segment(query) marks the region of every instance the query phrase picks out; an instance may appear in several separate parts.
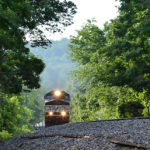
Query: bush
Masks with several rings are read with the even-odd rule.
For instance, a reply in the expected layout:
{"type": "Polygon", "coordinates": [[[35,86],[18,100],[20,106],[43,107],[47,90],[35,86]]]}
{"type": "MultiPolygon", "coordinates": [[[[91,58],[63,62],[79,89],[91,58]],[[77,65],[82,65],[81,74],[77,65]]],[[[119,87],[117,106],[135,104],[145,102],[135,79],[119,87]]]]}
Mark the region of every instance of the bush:
{"type": "Polygon", "coordinates": [[[1,132],[0,133],[0,140],[4,141],[12,137],[12,133],[11,135],[8,131],[4,130],[1,132]]]}
{"type": "Polygon", "coordinates": [[[140,102],[134,101],[133,102],[129,101],[130,102],[123,103],[123,104],[119,106],[118,110],[120,118],[124,118],[137,117],[143,116],[142,112],[143,112],[144,107],[140,102]]]}

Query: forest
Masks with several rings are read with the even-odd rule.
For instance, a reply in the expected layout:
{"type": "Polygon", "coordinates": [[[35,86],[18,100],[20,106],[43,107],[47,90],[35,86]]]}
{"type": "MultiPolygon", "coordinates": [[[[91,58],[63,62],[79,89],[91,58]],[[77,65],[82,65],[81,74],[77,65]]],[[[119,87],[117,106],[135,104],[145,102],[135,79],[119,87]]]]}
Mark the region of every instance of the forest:
{"type": "Polygon", "coordinates": [[[51,41],[46,38],[42,30],[37,26],[44,25],[49,32],[61,32],[58,23],[66,27],[73,23],[72,20],[73,16],[76,12],[76,7],[73,3],[69,1],[60,2],[56,0],[47,0],[46,2],[35,0],[22,0],[19,4],[18,0],[13,2],[9,1],[1,0],[0,5],[0,95],[0,139],[5,140],[20,133],[29,132],[34,132],[33,125],[43,120],[44,109],[43,95],[53,89],[58,88],[62,89],[71,94],[71,122],[93,121],[95,120],[125,118],[145,116],[150,115],[150,34],[150,0],[138,0],[134,1],[126,0],[120,0],[120,5],[118,8],[119,15],[114,19],[105,23],[102,30],[96,24],[96,20],[87,20],[86,24],[78,31],[76,36],[71,36],[70,39],[63,39],[60,41],[51,41]],[[30,42],[26,38],[27,33],[30,37],[30,42]]]}
{"type": "MultiPolygon", "coordinates": [[[[0,3],[0,140],[5,140],[20,133],[33,132],[34,130],[33,126],[43,120],[44,116],[43,108],[44,109],[43,93],[45,92],[43,87],[41,85],[41,73],[46,69],[45,65],[44,60],[35,56],[32,51],[35,51],[32,49],[44,48],[52,46],[52,41],[47,38],[44,32],[45,29],[50,35],[56,32],[62,32],[65,28],[73,23],[73,17],[76,12],[76,6],[73,2],[69,1],[48,0],[44,1],[40,0],[12,0],[14,1],[6,0],[1,0],[0,3]]],[[[56,70],[53,67],[52,72],[56,70]]],[[[47,83],[51,83],[49,80],[47,83]]],[[[50,73],[47,77],[52,74],[50,73]]],[[[52,80],[52,76],[50,79],[52,80]]]]}

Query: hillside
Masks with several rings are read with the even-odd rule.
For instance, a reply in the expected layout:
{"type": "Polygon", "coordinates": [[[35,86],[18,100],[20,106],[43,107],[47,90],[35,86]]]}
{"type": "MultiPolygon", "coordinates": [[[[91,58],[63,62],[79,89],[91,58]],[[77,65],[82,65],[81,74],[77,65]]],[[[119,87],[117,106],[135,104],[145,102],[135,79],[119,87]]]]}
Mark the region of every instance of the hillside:
{"type": "Polygon", "coordinates": [[[43,90],[44,88],[44,92],[47,92],[51,90],[59,88],[59,89],[68,90],[68,74],[72,69],[74,65],[71,62],[67,56],[67,55],[69,40],[65,38],[59,41],[52,41],[52,45],[48,47],[45,49],[40,47],[36,48],[31,48],[31,52],[35,55],[43,60],[46,66],[42,74],[41,75],[41,86],[43,90]]]}

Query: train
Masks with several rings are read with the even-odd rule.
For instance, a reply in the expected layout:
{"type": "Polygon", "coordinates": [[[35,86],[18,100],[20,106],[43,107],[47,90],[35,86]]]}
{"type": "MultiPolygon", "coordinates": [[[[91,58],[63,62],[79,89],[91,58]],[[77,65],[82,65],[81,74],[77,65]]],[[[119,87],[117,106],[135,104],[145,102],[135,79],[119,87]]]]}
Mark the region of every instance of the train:
{"type": "Polygon", "coordinates": [[[70,116],[69,111],[70,113],[70,96],[67,92],[60,90],[56,89],[58,90],[53,90],[49,92],[44,95],[45,107],[45,127],[51,126],[54,125],[58,125],[62,124],[69,123],[70,116]]]}

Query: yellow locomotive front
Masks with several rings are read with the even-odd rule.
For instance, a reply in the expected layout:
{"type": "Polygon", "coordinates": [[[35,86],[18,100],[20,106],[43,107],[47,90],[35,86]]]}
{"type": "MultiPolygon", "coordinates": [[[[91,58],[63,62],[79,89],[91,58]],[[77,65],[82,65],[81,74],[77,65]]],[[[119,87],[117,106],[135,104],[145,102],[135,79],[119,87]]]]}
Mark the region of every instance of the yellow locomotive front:
{"type": "Polygon", "coordinates": [[[45,94],[44,98],[45,102],[45,127],[53,125],[55,125],[67,123],[69,122],[69,118],[70,102],[70,95],[64,91],[58,90],[55,90],[51,91],[49,93],[45,94]]]}

